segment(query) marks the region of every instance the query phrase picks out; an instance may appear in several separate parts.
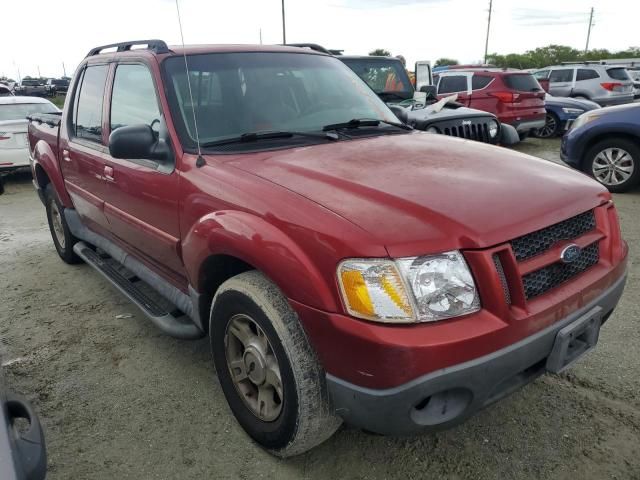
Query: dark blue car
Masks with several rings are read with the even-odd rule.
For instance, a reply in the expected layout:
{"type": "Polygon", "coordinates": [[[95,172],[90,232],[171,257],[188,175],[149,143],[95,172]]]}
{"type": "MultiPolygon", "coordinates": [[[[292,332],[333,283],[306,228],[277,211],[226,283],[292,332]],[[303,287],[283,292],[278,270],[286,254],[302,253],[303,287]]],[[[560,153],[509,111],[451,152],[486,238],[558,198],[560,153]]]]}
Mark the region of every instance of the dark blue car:
{"type": "Polygon", "coordinates": [[[587,99],[583,99],[564,97],[557,97],[547,94],[545,98],[546,120],[545,126],[535,131],[534,136],[541,138],[549,138],[561,135],[570,128],[573,122],[582,114],[586,112],[602,108],[598,104],[587,99]]]}
{"type": "Polygon", "coordinates": [[[566,163],[589,174],[613,192],[626,192],[640,183],[640,104],[636,103],[590,111],[580,116],[573,124],[572,129],[562,138],[561,157],[566,163]]]}

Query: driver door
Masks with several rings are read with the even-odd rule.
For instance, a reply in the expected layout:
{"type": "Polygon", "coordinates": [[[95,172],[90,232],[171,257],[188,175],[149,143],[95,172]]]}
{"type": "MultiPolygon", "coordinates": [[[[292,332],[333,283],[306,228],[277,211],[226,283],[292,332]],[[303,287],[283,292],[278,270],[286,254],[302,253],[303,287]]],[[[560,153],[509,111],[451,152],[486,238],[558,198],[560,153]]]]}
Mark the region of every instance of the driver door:
{"type": "MultiPolygon", "coordinates": [[[[123,160],[109,156],[105,166],[104,177],[108,185],[105,197],[104,211],[113,234],[126,245],[136,250],[139,255],[181,283],[185,275],[180,250],[178,174],[174,168],[149,160],[123,160]]],[[[111,85],[108,126],[110,132],[122,126],[138,124],[147,124],[157,131],[163,121],[161,109],[153,76],[147,65],[140,63],[121,63],[116,67],[111,85]]]]}

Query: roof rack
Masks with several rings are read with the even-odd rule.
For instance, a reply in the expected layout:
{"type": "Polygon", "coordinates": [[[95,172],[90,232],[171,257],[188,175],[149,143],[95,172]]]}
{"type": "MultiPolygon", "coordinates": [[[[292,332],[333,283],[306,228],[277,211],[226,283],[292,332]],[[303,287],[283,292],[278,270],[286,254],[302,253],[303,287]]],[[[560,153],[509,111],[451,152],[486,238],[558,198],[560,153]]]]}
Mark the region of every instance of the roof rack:
{"type": "Polygon", "coordinates": [[[100,54],[102,51],[111,48],[116,48],[117,53],[118,52],[130,51],[134,45],[146,45],[148,49],[153,51],[158,54],[167,53],[170,51],[167,45],[163,40],[153,39],[142,40],[123,42],[105,45],[96,47],[90,50],[86,57],[100,54]]]}
{"type": "Polygon", "coordinates": [[[563,65],[584,65],[582,64],[591,65],[596,65],[601,64],[601,61],[568,61],[560,63],[563,65]]]}
{"type": "Polygon", "coordinates": [[[288,43],[283,46],[289,46],[303,48],[307,48],[312,50],[330,55],[335,54],[332,52],[343,52],[338,50],[329,50],[325,48],[320,45],[312,43],[288,43]]]}

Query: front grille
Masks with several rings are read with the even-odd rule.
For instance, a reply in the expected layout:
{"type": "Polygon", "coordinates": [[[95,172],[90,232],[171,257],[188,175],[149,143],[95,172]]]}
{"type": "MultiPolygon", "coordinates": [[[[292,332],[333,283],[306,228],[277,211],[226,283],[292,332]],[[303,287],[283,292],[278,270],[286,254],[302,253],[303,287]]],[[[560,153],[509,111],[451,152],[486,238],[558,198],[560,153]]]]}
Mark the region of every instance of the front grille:
{"type": "Polygon", "coordinates": [[[445,135],[472,140],[488,143],[495,143],[498,139],[497,137],[492,139],[489,134],[489,123],[494,121],[489,118],[479,118],[475,119],[455,119],[431,123],[427,126],[432,126],[437,128],[439,132],[445,135]]]}
{"type": "Polygon", "coordinates": [[[522,261],[533,257],[544,252],[559,241],[574,239],[596,228],[595,216],[593,211],[589,211],[529,234],[517,238],[511,241],[511,245],[515,256],[518,261],[522,261]]]}
{"type": "Polygon", "coordinates": [[[523,282],[525,293],[525,297],[528,299],[538,296],[556,287],[589,268],[597,264],[599,260],[599,242],[597,242],[583,249],[579,257],[573,262],[568,264],[560,261],[538,270],[523,276],[523,282]]]}

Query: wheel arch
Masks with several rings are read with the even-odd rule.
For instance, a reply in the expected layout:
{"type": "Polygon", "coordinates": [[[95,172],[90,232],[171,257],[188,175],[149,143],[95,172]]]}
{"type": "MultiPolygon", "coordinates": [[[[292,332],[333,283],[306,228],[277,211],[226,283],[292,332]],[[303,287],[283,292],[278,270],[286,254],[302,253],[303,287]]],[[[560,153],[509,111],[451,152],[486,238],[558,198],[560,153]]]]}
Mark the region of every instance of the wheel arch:
{"type": "Polygon", "coordinates": [[[588,152],[596,145],[602,141],[616,138],[620,138],[634,143],[640,147],[640,136],[627,132],[617,132],[613,133],[609,132],[600,132],[592,137],[584,144],[583,149],[582,161],[580,166],[583,171],[588,166],[587,163],[589,160],[587,156],[588,152]]]}
{"type": "Polygon", "coordinates": [[[41,190],[45,188],[47,184],[51,183],[58,198],[64,207],[72,209],[73,205],[64,185],[64,181],[57,157],[47,142],[41,140],[36,143],[32,153],[33,163],[33,169],[37,186],[41,190]],[[41,180],[46,183],[41,184],[41,180]]]}
{"type": "Polygon", "coordinates": [[[335,296],[315,263],[292,238],[279,228],[260,217],[246,212],[234,211],[219,211],[206,215],[193,225],[185,236],[182,246],[183,256],[191,286],[199,297],[199,310],[203,319],[207,318],[211,302],[216,291],[223,282],[232,277],[249,270],[258,270],[276,285],[286,297],[312,307],[323,309],[327,311],[336,311],[337,304],[335,296]]]}

